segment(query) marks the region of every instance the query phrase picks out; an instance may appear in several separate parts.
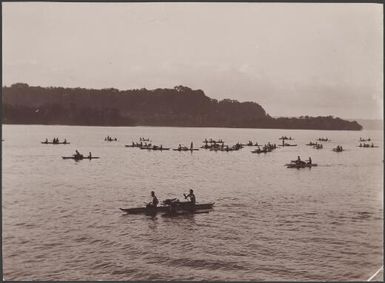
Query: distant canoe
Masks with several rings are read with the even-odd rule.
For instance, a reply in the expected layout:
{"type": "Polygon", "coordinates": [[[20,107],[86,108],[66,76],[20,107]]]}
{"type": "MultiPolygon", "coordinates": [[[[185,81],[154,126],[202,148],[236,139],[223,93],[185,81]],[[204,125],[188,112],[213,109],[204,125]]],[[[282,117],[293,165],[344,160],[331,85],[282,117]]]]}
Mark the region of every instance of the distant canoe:
{"type": "Polygon", "coordinates": [[[152,147],[139,147],[140,149],[145,150],[156,150],[161,151],[166,150],[170,150],[170,148],[161,147],[163,148],[157,147],[155,148],[151,146],[152,147]]]}
{"type": "Polygon", "coordinates": [[[139,145],[125,145],[125,147],[127,147],[136,148],[134,147],[138,148],[141,146],[139,145]]]}
{"type": "Polygon", "coordinates": [[[90,157],[86,156],[80,157],[70,156],[68,157],[62,156],[62,159],[68,159],[79,160],[87,159],[89,160],[94,159],[98,159],[101,157],[93,157],[95,156],[90,157]]]}
{"type": "Polygon", "coordinates": [[[196,149],[184,148],[178,149],[180,148],[175,148],[177,149],[173,149],[173,151],[197,151],[200,149],[196,149]]]}
{"type": "Polygon", "coordinates": [[[297,146],[297,144],[284,144],[282,145],[277,145],[281,147],[290,146],[297,146]]]}
{"type": "Polygon", "coordinates": [[[266,150],[262,150],[258,149],[250,152],[253,153],[257,153],[258,154],[270,152],[271,151],[266,150]]]}
{"type": "Polygon", "coordinates": [[[313,163],[311,164],[308,163],[304,164],[299,164],[292,163],[284,165],[288,168],[298,168],[296,169],[304,168],[308,168],[316,166],[318,166],[318,165],[313,163]]]}
{"type": "Polygon", "coordinates": [[[55,143],[51,142],[41,142],[41,144],[51,144],[55,145],[60,144],[71,144],[68,142],[59,142],[55,143]]]}

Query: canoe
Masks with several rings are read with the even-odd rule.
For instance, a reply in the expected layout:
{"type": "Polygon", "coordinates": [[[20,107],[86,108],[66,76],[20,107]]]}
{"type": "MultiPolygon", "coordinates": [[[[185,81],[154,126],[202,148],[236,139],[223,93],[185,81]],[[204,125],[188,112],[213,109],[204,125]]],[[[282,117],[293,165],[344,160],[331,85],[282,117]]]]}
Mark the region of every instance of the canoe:
{"type": "Polygon", "coordinates": [[[55,144],[53,145],[60,144],[71,144],[69,142],[63,143],[65,142],[52,143],[54,142],[40,142],[43,144],[55,144]]]}
{"type": "Polygon", "coordinates": [[[288,167],[286,168],[298,168],[296,169],[303,168],[308,168],[313,167],[318,165],[313,163],[311,164],[305,164],[299,165],[292,163],[291,164],[288,164],[284,165],[288,167]]]}
{"type": "Polygon", "coordinates": [[[145,150],[161,150],[159,151],[166,150],[170,150],[170,148],[164,148],[166,147],[159,148],[161,147],[156,148],[150,147],[139,147],[140,149],[145,150]]]}
{"type": "Polygon", "coordinates": [[[82,157],[78,157],[70,156],[68,157],[62,156],[62,159],[71,159],[78,160],[89,159],[87,160],[94,159],[98,159],[101,157],[96,157],[92,156],[91,158],[87,156],[82,157]]]}
{"type": "MultiPolygon", "coordinates": [[[[160,212],[169,212],[171,206],[167,205],[162,205],[155,208],[147,207],[127,208],[128,209],[120,208],[121,212],[122,211],[128,214],[154,214],[160,212]]],[[[194,207],[194,210],[211,209],[213,208],[214,204],[215,203],[196,203],[194,207]]],[[[191,209],[191,203],[189,202],[178,202],[177,205],[177,209],[178,211],[182,210],[191,209]]]]}
{"type": "Polygon", "coordinates": [[[297,144],[286,144],[282,145],[277,145],[282,147],[289,146],[297,146],[297,144]]]}
{"type": "Polygon", "coordinates": [[[173,149],[173,151],[197,151],[200,149],[194,149],[184,148],[180,149],[176,148],[178,149],[173,149]]]}
{"type": "Polygon", "coordinates": [[[262,153],[266,153],[270,151],[260,150],[253,150],[255,151],[251,151],[251,153],[255,153],[259,154],[262,153]]]}

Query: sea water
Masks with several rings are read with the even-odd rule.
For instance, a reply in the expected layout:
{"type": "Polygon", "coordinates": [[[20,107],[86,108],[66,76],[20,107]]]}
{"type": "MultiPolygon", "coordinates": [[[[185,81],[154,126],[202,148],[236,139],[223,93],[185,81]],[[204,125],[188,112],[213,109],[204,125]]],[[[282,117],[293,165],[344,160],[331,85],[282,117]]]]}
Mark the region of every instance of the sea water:
{"type": "Polygon", "coordinates": [[[3,270],[5,280],[289,280],[367,280],[383,263],[383,131],[329,131],[209,128],[121,127],[46,126],[38,125],[3,125],[2,160],[2,190],[3,270]],[[125,215],[118,209],[142,206],[151,200],[150,191],[155,191],[160,201],[169,198],[182,198],[190,189],[194,190],[198,202],[215,202],[215,208],[209,213],[166,218],[161,216],[125,215]],[[154,144],[175,148],[181,145],[200,147],[205,138],[223,139],[226,144],[246,143],[250,140],[263,144],[268,142],[280,144],[279,136],[291,136],[294,140],[288,142],[299,146],[279,148],[267,154],[252,154],[253,146],[232,152],[215,152],[203,149],[194,152],[160,151],[148,151],[123,146],[142,137],[150,138],[154,144]],[[311,158],[318,167],[299,169],[289,169],[283,166],[298,157],[305,159],[311,158]],[[71,156],[76,150],[86,155],[90,152],[101,159],[76,161],[62,160],[61,156],[71,156]],[[325,148],[318,150],[304,144],[326,136],[331,142],[322,142],[325,148]],[[40,142],[55,137],[66,138],[70,145],[47,145],[40,142]],[[359,148],[359,137],[370,137],[377,148],[359,148]],[[118,142],[105,142],[104,137],[109,136],[118,138],[118,142]],[[336,153],[331,150],[341,144],[346,151],[336,153]]]}

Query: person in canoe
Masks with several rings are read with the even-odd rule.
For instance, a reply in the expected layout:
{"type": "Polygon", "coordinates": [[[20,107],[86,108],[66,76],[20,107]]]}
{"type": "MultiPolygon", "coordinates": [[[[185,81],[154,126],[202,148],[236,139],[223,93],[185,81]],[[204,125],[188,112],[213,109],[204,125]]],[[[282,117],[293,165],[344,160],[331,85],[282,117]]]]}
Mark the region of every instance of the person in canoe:
{"type": "Polygon", "coordinates": [[[192,189],[191,188],[188,195],[184,194],[183,194],[185,198],[185,199],[189,198],[192,205],[195,205],[196,201],[196,198],[194,194],[192,189]]]}
{"type": "Polygon", "coordinates": [[[88,157],[90,160],[92,157],[92,155],[90,151],[88,157]]]}
{"type": "Polygon", "coordinates": [[[301,160],[299,155],[296,161],[295,160],[296,165],[302,165],[306,164],[306,162],[301,160]]]}
{"type": "Polygon", "coordinates": [[[78,150],[75,150],[75,154],[73,156],[77,159],[83,158],[83,155],[78,152],[78,150]]]}
{"type": "Polygon", "coordinates": [[[151,208],[155,208],[157,207],[159,202],[156,196],[154,191],[151,191],[151,193],[152,201],[146,206],[151,208]]]}
{"type": "Polygon", "coordinates": [[[312,160],[311,157],[309,157],[308,162],[307,164],[311,165],[312,164],[312,160]]]}
{"type": "Polygon", "coordinates": [[[193,142],[191,142],[190,146],[190,150],[193,150],[193,142]]]}

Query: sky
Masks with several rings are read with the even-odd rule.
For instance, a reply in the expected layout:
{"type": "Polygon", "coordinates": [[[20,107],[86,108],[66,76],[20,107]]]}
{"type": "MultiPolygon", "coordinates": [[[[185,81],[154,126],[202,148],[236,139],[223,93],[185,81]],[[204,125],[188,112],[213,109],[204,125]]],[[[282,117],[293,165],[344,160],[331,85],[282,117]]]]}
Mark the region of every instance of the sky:
{"type": "Polygon", "coordinates": [[[260,3],[30,3],[19,3],[2,3],[3,85],[9,86],[17,82],[23,82],[35,86],[49,86],[128,89],[137,88],[170,88],[181,85],[203,90],[207,96],[221,100],[226,98],[257,102],[272,116],[322,116],[331,115],[347,119],[383,119],[383,23],[382,4],[260,3]]]}

